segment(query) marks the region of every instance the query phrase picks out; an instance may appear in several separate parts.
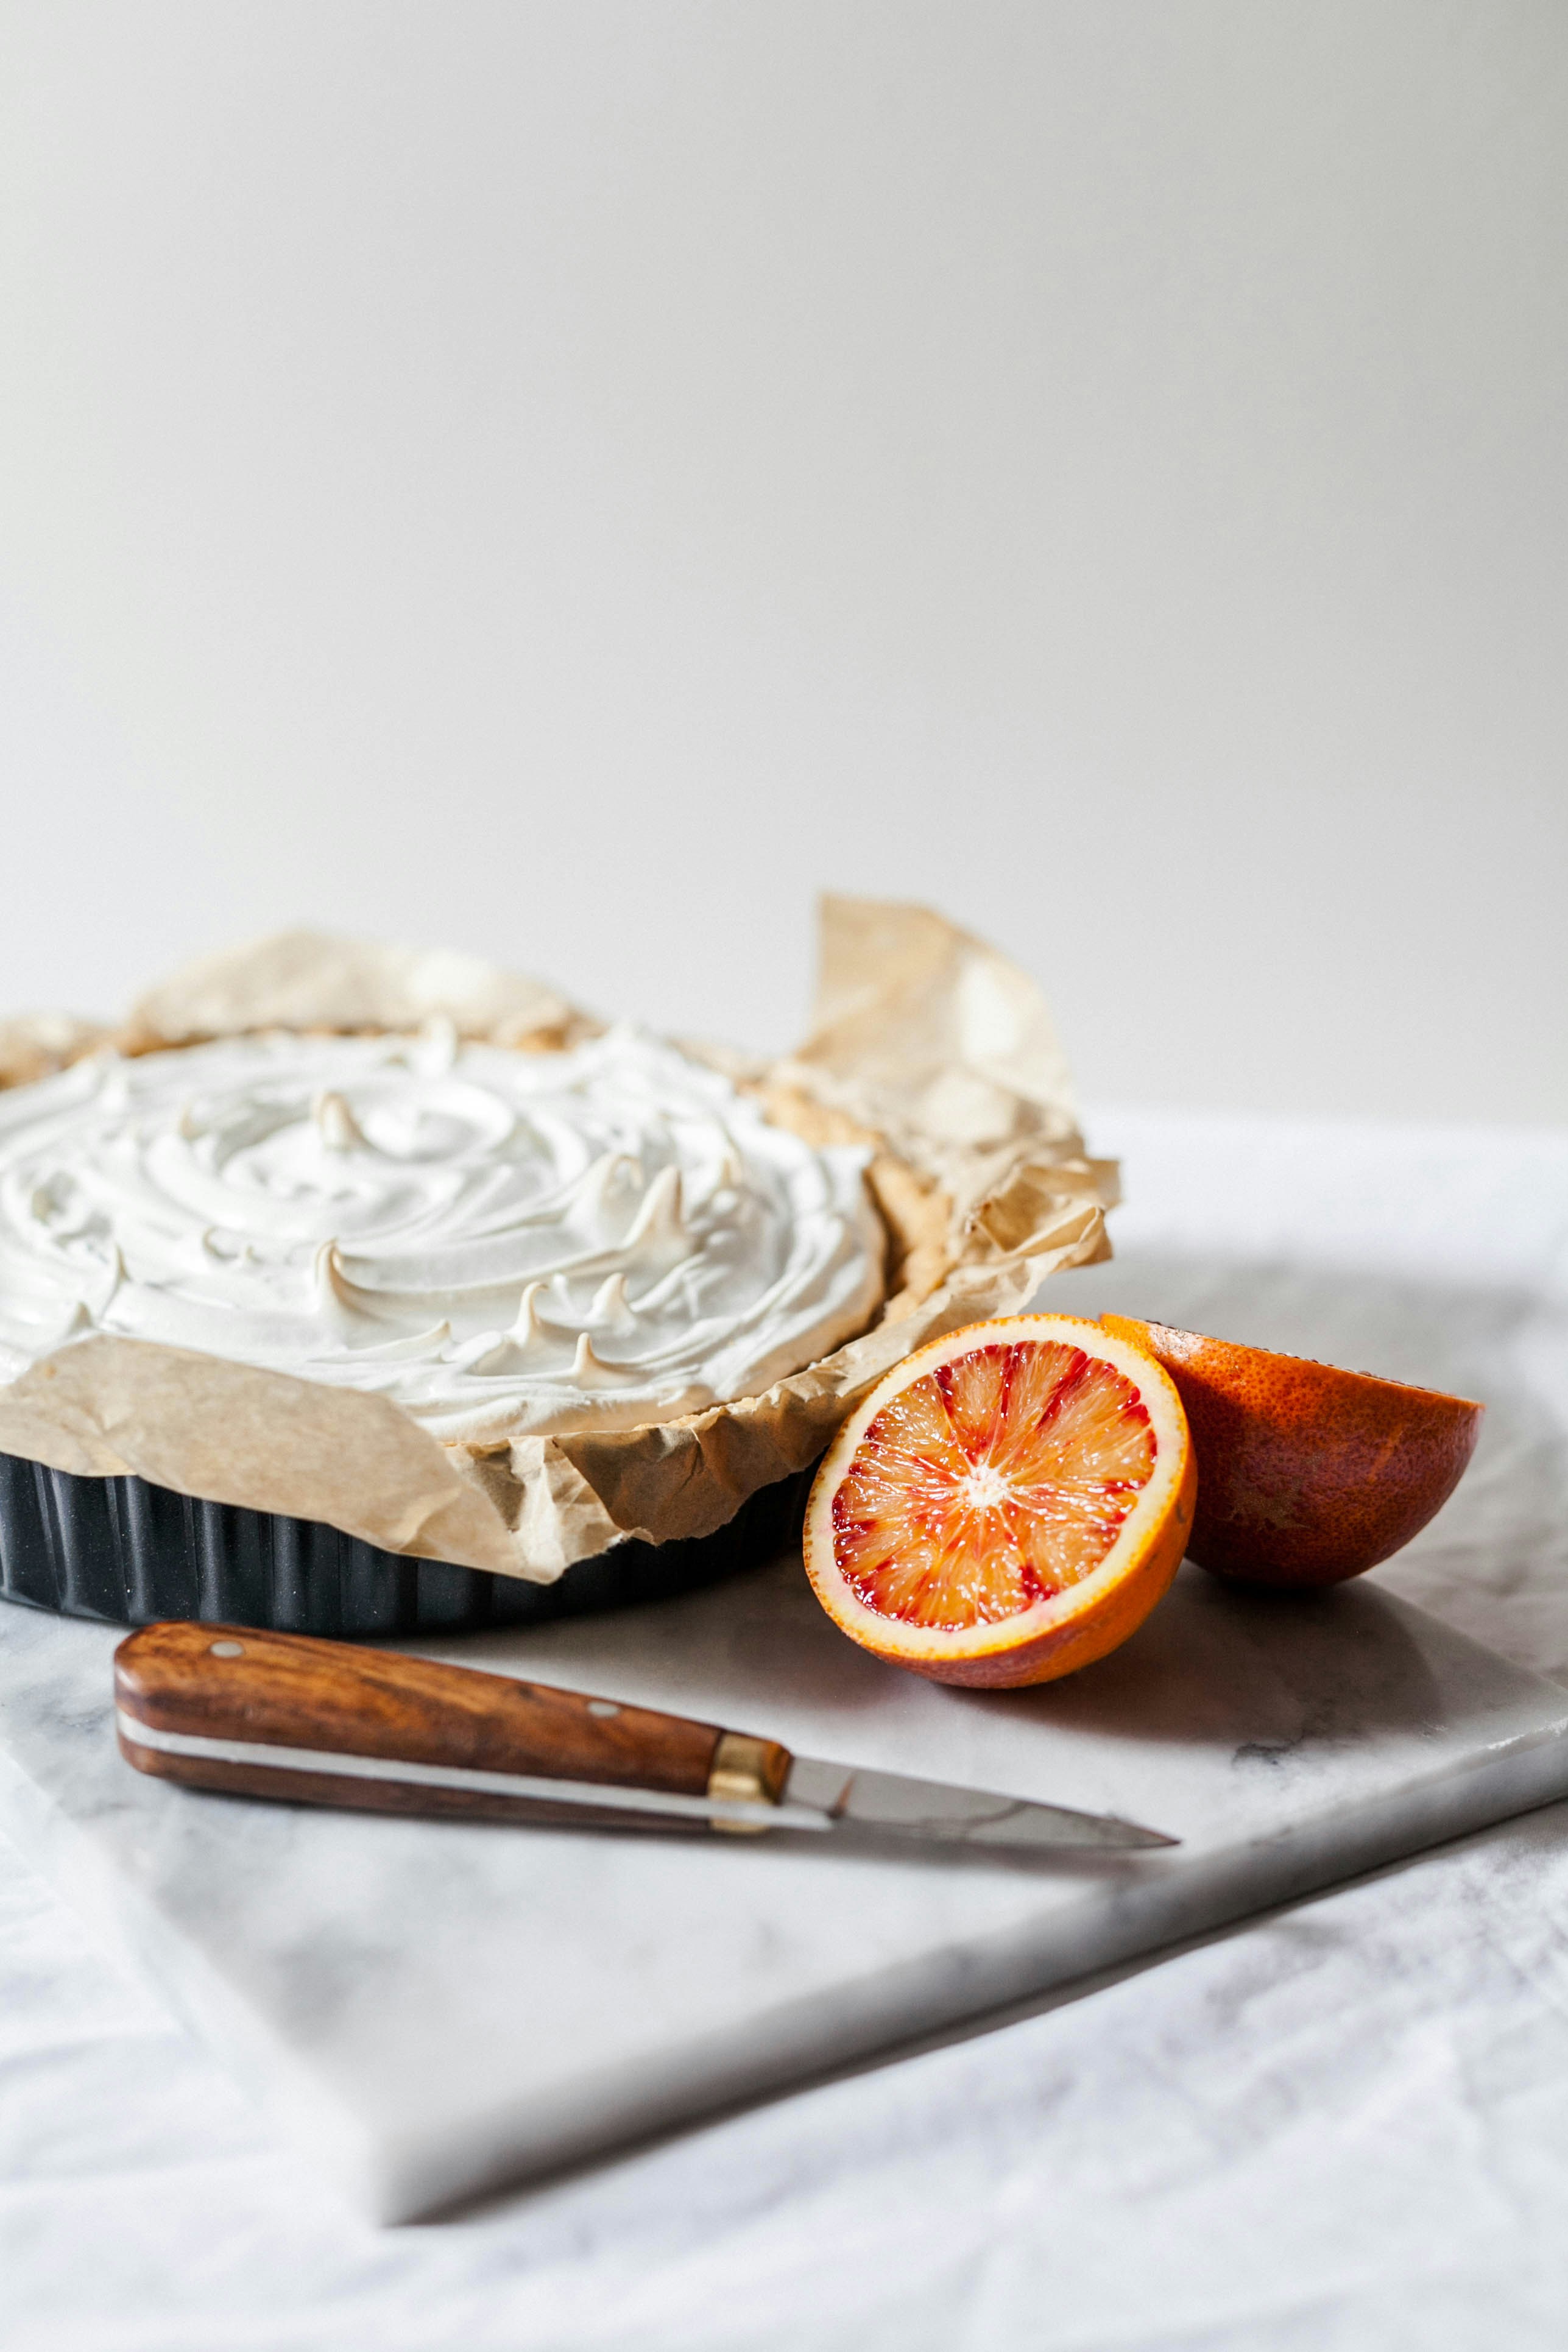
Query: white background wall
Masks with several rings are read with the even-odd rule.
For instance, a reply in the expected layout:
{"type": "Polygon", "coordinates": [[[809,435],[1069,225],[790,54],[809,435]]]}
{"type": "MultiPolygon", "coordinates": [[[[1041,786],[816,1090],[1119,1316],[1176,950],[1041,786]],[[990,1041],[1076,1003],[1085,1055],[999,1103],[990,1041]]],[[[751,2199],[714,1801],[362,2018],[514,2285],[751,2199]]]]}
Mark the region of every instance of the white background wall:
{"type": "Polygon", "coordinates": [[[549,4],[5,0],[0,25],[0,1003],[109,1009],[184,955],[294,919],[479,949],[661,1024],[784,1045],[804,1016],[816,886],[927,898],[993,937],[1038,972],[1091,1097],[1441,1117],[1567,1119],[1568,12],[1554,0],[726,0],[549,4]]]}

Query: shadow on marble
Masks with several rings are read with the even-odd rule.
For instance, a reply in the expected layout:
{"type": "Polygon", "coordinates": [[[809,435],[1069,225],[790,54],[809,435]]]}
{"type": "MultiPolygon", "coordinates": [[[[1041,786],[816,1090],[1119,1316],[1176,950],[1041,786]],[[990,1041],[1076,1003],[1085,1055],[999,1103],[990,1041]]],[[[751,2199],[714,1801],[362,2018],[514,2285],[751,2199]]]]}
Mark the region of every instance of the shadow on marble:
{"type": "MultiPolygon", "coordinates": [[[[1442,1723],[1443,1695],[1399,1607],[1364,1582],[1308,1596],[1255,1593],[1220,1582],[1190,1567],[1144,1625],[1112,1655],[1062,1680],[1022,1690],[986,1692],[939,1685],[950,1715],[1016,1730],[1031,1724],[1046,1734],[1192,1749],[1228,1748],[1237,1769],[1268,1769],[1308,1744],[1331,1748],[1340,1738],[1365,1739],[1372,1731],[1419,1737],[1442,1723]],[[1370,1676],[1353,1671],[1357,1658],[1373,1662],[1370,1676]]],[[[891,1670],[843,1638],[816,1603],[796,1552],[750,1570],[726,1586],[726,1662],[756,1693],[752,1719],[731,1727],[777,1737],[778,1711],[807,1696],[815,1712],[837,1717],[846,1753],[853,1749],[860,1725],[885,1713],[891,1670]]],[[[646,1638],[647,1651],[679,1658],[689,1627],[710,1622],[710,1613],[677,1600],[620,1617],[616,1623],[646,1638]]],[[[444,1654],[505,1670],[538,1672],[540,1643],[503,1633],[487,1638],[482,1656],[452,1644],[444,1654]]],[[[903,1766],[943,1775],[941,1757],[903,1766]]]]}
{"type": "Polygon", "coordinates": [[[1373,1590],[1358,1585],[1307,1595],[1254,1593],[1187,1570],[1175,1609],[1163,1603],[1136,1633],[1109,1657],[1061,1681],[1018,1693],[956,1692],[959,1704],[1034,1717],[1059,1730],[1184,1747],[1229,1742],[1237,1768],[1268,1769],[1308,1743],[1327,1745],[1373,1730],[1419,1736],[1441,1721],[1441,1694],[1426,1660],[1396,1609],[1373,1590]],[[1371,1685],[1346,1669],[1356,1656],[1377,1660],[1371,1685]],[[1239,1705],[1247,1737],[1236,1739],[1239,1705]]]}
{"type": "MultiPolygon", "coordinates": [[[[773,1830],[765,1840],[767,1852],[797,1854],[814,1863],[859,1873],[905,1874],[915,1858],[924,1872],[943,1874],[972,1873],[988,1881],[1003,1875],[1038,1880],[1106,1881],[1113,1884],[1130,1869],[1128,1853],[1063,1846],[1056,1850],[900,1839],[863,1832],[847,1824],[827,1836],[814,1831],[773,1830]]],[[[624,1843],[646,1852],[691,1853],[710,1847],[711,1833],[705,1825],[692,1829],[632,1818],[616,1824],[579,1824],[552,1822],[522,1823],[465,1818],[464,1835],[505,1845],[523,1838],[542,1849],[571,1850],[582,1842],[612,1849],[624,1843]]],[[[307,1820],[342,1809],[295,1803],[276,1796],[264,1801],[214,1790],[173,1789],[174,1801],[195,1808],[198,1818],[215,1808],[235,1815],[237,1835],[247,1834],[258,1806],[307,1820]]],[[[727,1867],[739,1875],[764,1851],[762,1845],[737,1840],[727,1851],[727,1867]]],[[[352,1816],[370,1839],[386,1833],[386,1824],[398,1817],[368,1811],[352,1816]]]]}

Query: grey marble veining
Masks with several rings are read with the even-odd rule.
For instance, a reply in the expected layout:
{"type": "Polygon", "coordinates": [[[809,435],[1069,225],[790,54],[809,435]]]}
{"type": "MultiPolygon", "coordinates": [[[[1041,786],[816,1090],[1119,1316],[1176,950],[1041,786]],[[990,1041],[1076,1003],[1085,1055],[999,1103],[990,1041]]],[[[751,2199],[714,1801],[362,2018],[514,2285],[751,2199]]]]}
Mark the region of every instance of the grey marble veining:
{"type": "Polygon", "coordinates": [[[839,1637],[812,1601],[796,1559],[647,1612],[451,1644],[446,1654],[778,1736],[804,1752],[1122,1815],[1177,1834],[1179,1848],[1123,1859],[826,1850],[822,1838],[736,1842],[416,1823],[205,1798],[137,1777],[119,1760],[110,1727],[110,1630],[0,1611],[0,1820],[74,1897],[121,1937],[279,2119],[374,2214],[401,2219],[505,2179],[548,2170],[1204,1929],[1568,1791],[1568,1696],[1366,1583],[1308,1601],[1239,1596],[1190,1569],[1139,1636],[1099,1667],[1028,1694],[946,1691],[879,1664],[839,1637]]]}

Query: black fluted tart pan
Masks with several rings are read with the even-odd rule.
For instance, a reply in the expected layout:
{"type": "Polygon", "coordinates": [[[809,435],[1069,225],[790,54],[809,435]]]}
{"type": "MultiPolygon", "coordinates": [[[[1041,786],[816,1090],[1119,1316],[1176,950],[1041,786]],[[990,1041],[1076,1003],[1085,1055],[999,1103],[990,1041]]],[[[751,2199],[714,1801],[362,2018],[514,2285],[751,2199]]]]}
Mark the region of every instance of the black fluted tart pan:
{"type": "Polygon", "coordinates": [[[323,1636],[380,1638],[429,1632],[445,1633],[542,1622],[675,1597],[763,1562],[798,1538],[811,1475],[809,1470],[757,1491],[727,1525],[706,1537],[656,1545],[632,1540],[574,1565],[550,1586],[395,1554],[322,1524],[194,1498],[132,1476],[80,1476],[0,1453],[0,1598],[70,1616],[129,1624],[173,1619],[228,1622],[323,1636]]]}

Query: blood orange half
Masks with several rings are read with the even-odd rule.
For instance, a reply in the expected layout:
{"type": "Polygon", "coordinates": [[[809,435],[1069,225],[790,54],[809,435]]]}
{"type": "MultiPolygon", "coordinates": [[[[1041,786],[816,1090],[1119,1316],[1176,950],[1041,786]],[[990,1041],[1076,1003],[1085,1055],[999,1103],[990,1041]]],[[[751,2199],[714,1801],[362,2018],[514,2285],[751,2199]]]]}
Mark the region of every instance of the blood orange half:
{"type": "Polygon", "coordinates": [[[1202,1476],[1202,1497],[1188,1541],[1192,1559],[1216,1574],[1242,1581],[1291,1589],[1321,1586],[1353,1577],[1388,1559],[1425,1527],[1455,1489],[1475,1449],[1484,1409],[1478,1402],[1133,1318],[1108,1315],[1105,1328],[1157,1357],[1172,1375],[1187,1412],[1202,1476]]]}
{"type": "Polygon", "coordinates": [[[935,1679],[976,1686],[1014,1686],[1056,1678],[1104,1655],[1134,1631],[1166,1591],[1180,1563],[1194,1506],[1196,1475],[1183,1404],[1169,1374],[1144,1350],[1079,1318],[1026,1315],[973,1326],[929,1343],[889,1372],[841,1429],[813,1485],[805,1533],[805,1567],[818,1598],[843,1632],[880,1657],[935,1679]]]}

